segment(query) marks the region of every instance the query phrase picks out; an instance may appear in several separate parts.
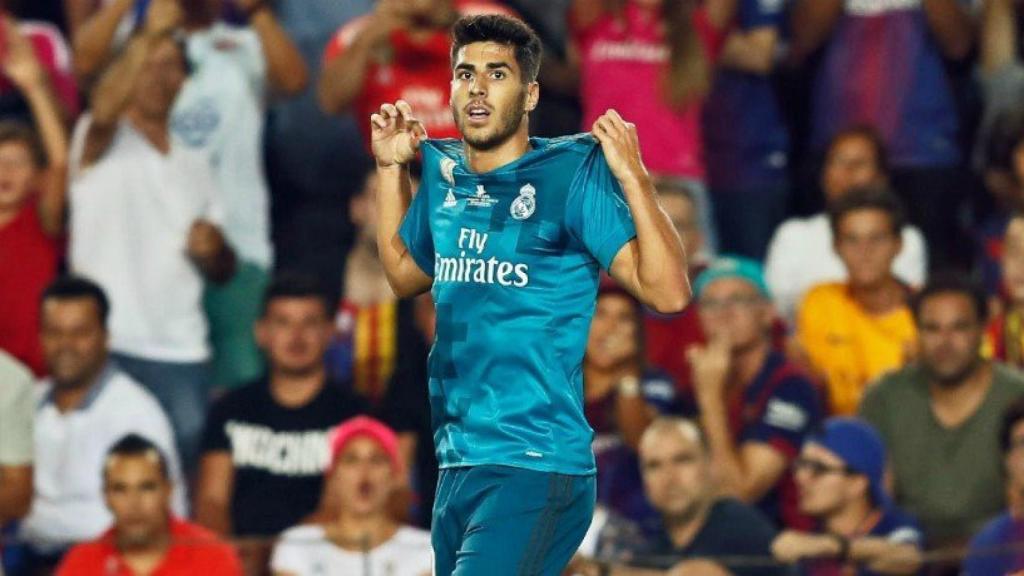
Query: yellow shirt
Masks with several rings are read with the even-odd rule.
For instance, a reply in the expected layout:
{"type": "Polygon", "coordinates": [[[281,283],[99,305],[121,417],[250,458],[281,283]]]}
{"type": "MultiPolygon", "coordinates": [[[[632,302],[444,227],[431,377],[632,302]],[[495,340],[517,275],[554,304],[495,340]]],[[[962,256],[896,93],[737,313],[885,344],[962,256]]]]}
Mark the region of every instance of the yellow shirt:
{"type": "Polygon", "coordinates": [[[916,329],[909,306],[905,306],[883,315],[869,315],[849,294],[844,283],[825,283],[817,286],[808,292],[798,310],[797,337],[814,368],[825,377],[829,395],[831,413],[842,415],[855,414],[866,385],[882,374],[903,365],[907,359],[906,352],[916,339],[916,329]]]}

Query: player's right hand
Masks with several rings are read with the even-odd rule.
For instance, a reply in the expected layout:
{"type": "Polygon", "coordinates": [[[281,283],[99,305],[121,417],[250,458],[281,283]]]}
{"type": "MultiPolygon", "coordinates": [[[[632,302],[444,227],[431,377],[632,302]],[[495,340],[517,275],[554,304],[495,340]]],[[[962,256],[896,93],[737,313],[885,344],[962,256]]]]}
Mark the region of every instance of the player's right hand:
{"type": "Polygon", "coordinates": [[[421,141],[427,138],[426,130],[415,117],[408,103],[403,100],[399,100],[393,104],[386,103],[381,106],[379,112],[371,115],[371,138],[372,150],[378,167],[386,167],[405,164],[414,159],[421,141]]]}

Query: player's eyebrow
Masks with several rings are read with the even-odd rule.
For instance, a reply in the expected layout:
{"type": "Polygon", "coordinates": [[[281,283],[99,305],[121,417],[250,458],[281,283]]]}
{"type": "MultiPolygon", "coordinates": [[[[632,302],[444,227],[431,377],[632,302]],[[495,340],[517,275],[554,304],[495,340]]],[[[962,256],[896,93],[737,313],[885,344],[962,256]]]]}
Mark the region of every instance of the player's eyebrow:
{"type": "MultiPolygon", "coordinates": [[[[511,71],[511,66],[505,62],[489,62],[484,66],[489,70],[499,69],[503,68],[511,71]]],[[[473,64],[467,63],[460,63],[455,66],[455,70],[466,70],[471,72],[475,72],[476,68],[473,64]]]]}

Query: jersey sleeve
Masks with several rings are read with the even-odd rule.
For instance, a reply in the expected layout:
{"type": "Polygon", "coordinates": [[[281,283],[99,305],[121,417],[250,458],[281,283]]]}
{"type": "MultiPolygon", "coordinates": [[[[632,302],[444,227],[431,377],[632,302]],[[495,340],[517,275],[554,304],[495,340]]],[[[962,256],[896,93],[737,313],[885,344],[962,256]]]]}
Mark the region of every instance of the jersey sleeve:
{"type": "Polygon", "coordinates": [[[429,186],[425,177],[416,193],[400,227],[399,235],[419,268],[429,276],[434,277],[434,245],[430,229],[429,186]]]}
{"type": "Polygon", "coordinates": [[[766,444],[778,451],[789,459],[796,457],[807,437],[822,419],[822,411],[817,392],[811,382],[802,376],[794,375],[785,378],[769,396],[755,421],[741,431],[739,443],[754,442],[766,444]]]}
{"type": "Polygon", "coordinates": [[[611,172],[600,146],[595,145],[580,167],[572,184],[566,208],[566,224],[570,232],[605,270],[609,270],[614,258],[625,244],[636,236],[635,226],[620,184],[611,172]]]}

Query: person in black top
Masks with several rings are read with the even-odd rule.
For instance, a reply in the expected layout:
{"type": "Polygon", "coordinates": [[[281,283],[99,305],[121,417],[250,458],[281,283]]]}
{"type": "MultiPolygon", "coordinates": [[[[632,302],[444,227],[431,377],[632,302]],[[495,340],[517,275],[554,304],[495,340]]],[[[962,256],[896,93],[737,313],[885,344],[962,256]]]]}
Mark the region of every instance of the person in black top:
{"type": "MultiPolygon", "coordinates": [[[[349,391],[350,387],[328,379],[323,357],[332,333],[331,305],[314,279],[296,275],[286,275],[274,280],[267,290],[262,315],[256,326],[256,339],[267,356],[268,372],[265,378],[227,394],[212,407],[204,430],[195,514],[198,523],[226,537],[272,537],[313,513],[319,505],[329,453],[329,435],[333,427],[355,415],[366,412],[363,403],[349,391]]],[[[262,548],[242,552],[246,561],[257,561],[270,550],[262,548]]]]}
{"type": "Polygon", "coordinates": [[[709,453],[701,432],[691,420],[675,417],[659,417],[646,430],[640,440],[639,456],[645,491],[650,502],[662,517],[662,530],[650,536],[643,548],[634,551],[628,564],[604,564],[578,559],[573,566],[575,573],[590,576],[641,576],[697,574],[708,576],[776,576],[790,574],[789,569],[775,563],[771,557],[771,544],[777,532],[770,521],[758,510],[733,499],[716,497],[709,453]]]}

